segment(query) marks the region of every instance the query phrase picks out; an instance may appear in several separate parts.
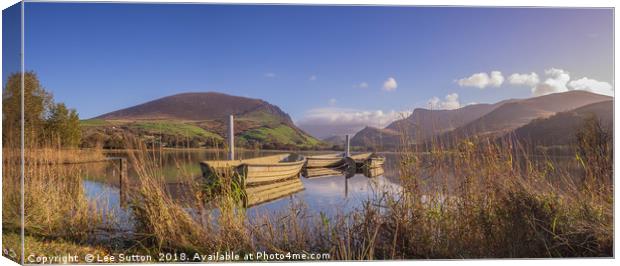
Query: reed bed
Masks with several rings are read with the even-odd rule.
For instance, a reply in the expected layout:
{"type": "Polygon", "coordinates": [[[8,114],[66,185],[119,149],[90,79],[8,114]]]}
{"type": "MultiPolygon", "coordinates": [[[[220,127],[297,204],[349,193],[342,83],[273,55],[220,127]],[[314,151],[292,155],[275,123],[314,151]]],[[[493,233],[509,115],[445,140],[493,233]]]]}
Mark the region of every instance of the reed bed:
{"type": "MultiPolygon", "coordinates": [[[[207,254],[230,251],[243,255],[259,251],[308,254],[327,253],[334,260],[502,258],[613,257],[613,161],[610,135],[591,124],[576,143],[574,157],[561,164],[544,155],[535,155],[519,141],[508,138],[497,140],[476,137],[456,139],[450,143],[430,142],[421,151],[410,145],[410,140],[404,140],[399,155],[400,190],[389,192],[377,189],[374,197],[353,211],[332,216],[309,209],[303,202],[291,201],[289,207],[277,213],[264,212],[248,215],[240,202],[244,192],[232,182],[232,173],[225,173],[220,183],[209,185],[188,173],[181,174],[179,183],[184,189],[181,198],[172,197],[162,165],[161,155],[134,139],[134,149],[128,151],[129,161],[138,178],[130,187],[130,208],[134,226],[126,240],[131,245],[120,250],[107,246],[108,252],[128,252],[154,254],[171,251],[207,254]]],[[[88,236],[104,224],[105,214],[84,196],[79,166],[62,167],[48,163],[86,156],[76,153],[60,155],[51,150],[44,152],[28,149],[34,167],[27,167],[26,194],[26,231],[31,235],[60,238],[87,245],[88,236]]],[[[18,227],[19,208],[19,169],[14,158],[19,158],[17,150],[5,149],[3,165],[3,228],[18,227]]],[[[189,153],[184,160],[193,161],[189,153]]]]}
{"type": "Polygon", "coordinates": [[[86,160],[99,160],[104,158],[102,153],[95,151],[65,150],[48,145],[47,148],[30,147],[25,149],[24,154],[25,161],[24,186],[24,224],[21,223],[21,203],[20,170],[21,164],[20,149],[6,143],[3,149],[3,230],[5,238],[3,243],[15,250],[20,246],[19,242],[11,241],[19,235],[23,225],[26,238],[26,256],[35,251],[44,251],[49,255],[60,255],[65,251],[67,246],[84,246],[83,252],[97,250],[101,253],[106,249],[95,247],[96,233],[111,227],[115,220],[114,213],[88,199],[85,193],[82,180],[85,169],[85,164],[64,164],[68,162],[80,162],[86,160]]]}
{"type": "MultiPolygon", "coordinates": [[[[141,222],[141,232],[154,238],[159,249],[178,250],[257,252],[329,253],[331,259],[343,260],[397,259],[526,258],[571,257],[613,257],[613,190],[610,141],[593,140],[585,142],[603,144],[596,146],[579,144],[575,157],[563,164],[557,164],[549,157],[535,157],[516,141],[508,139],[495,141],[485,138],[466,138],[455,141],[453,146],[430,143],[431,149],[424,152],[403,149],[400,153],[400,175],[402,190],[393,193],[377,190],[377,200],[369,201],[354,211],[331,217],[309,210],[303,202],[292,202],[288,209],[277,213],[262,213],[248,217],[238,203],[237,192],[231,184],[219,184],[220,194],[204,206],[204,188],[195,180],[186,180],[192,185],[193,207],[183,206],[169,199],[154,172],[140,171],[141,186],[140,199],[135,202],[136,219],[141,222]]],[[[137,167],[148,165],[148,161],[138,161],[137,167]]]]}

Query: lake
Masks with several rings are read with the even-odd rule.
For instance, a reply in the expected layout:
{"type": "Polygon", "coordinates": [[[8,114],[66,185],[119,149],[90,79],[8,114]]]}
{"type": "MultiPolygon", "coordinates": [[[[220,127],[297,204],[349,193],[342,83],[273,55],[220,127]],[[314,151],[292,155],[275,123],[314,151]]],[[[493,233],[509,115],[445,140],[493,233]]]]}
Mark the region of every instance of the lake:
{"type": "MultiPolygon", "coordinates": [[[[304,203],[309,211],[317,214],[322,213],[328,216],[333,216],[347,213],[362,206],[363,202],[375,200],[383,192],[397,192],[400,188],[398,174],[398,155],[390,153],[380,154],[387,158],[382,172],[379,176],[367,177],[368,173],[360,173],[347,177],[341,173],[313,178],[299,177],[303,185],[303,190],[277,199],[252,206],[247,209],[248,218],[259,214],[286,212],[292,204],[304,203]]],[[[99,206],[105,206],[116,213],[122,224],[130,224],[131,216],[126,209],[121,207],[121,203],[119,187],[118,163],[98,163],[87,167],[84,179],[84,188],[88,197],[96,201],[99,206]]],[[[201,150],[165,150],[160,152],[154,151],[152,155],[159,161],[164,178],[168,188],[177,186],[182,176],[201,177],[199,162],[203,160],[224,159],[228,155],[223,151],[201,150]]],[[[284,152],[280,151],[237,151],[237,157],[244,159],[284,152]]],[[[128,178],[130,182],[137,179],[135,170],[129,163],[128,170],[128,178]]],[[[127,152],[109,152],[105,155],[112,157],[127,157],[127,152]]],[[[182,192],[171,193],[173,199],[183,197],[182,192]]],[[[320,154],[316,152],[299,152],[304,155],[320,154]]]]}

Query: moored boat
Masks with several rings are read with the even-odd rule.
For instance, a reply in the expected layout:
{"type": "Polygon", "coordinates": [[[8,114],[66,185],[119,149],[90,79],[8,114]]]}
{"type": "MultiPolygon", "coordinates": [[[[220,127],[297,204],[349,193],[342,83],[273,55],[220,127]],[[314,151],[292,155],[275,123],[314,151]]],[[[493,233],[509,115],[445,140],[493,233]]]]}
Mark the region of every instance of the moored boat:
{"type": "Polygon", "coordinates": [[[382,167],[385,161],[385,157],[380,156],[374,153],[361,153],[363,154],[358,154],[350,156],[350,158],[354,160],[357,168],[373,168],[382,167]]]}
{"type": "Polygon", "coordinates": [[[286,154],[281,154],[241,160],[218,160],[204,161],[200,162],[203,177],[211,181],[224,176],[234,176],[243,187],[272,182],[276,182],[294,177],[298,177],[305,163],[305,157],[295,154],[286,154]]]}
{"type": "Polygon", "coordinates": [[[333,168],[342,166],[345,162],[343,154],[339,153],[334,154],[307,156],[306,168],[333,168]]]}

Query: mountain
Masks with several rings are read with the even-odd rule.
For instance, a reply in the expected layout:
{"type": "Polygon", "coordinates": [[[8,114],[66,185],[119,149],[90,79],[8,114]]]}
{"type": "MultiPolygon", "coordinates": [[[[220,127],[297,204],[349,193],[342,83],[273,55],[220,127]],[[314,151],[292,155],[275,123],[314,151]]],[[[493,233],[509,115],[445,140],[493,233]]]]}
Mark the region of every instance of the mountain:
{"type": "Polygon", "coordinates": [[[415,136],[420,139],[425,139],[435,134],[451,130],[466,124],[492,111],[498,104],[474,104],[453,110],[431,110],[419,108],[415,109],[413,113],[405,119],[396,121],[387,126],[386,129],[390,129],[394,131],[400,132],[404,131],[415,136]]]}
{"type": "Polygon", "coordinates": [[[85,138],[89,147],[94,142],[102,142],[104,147],[115,148],[126,146],[122,143],[111,142],[110,139],[121,139],[125,135],[133,135],[156,144],[160,143],[164,146],[175,147],[222,147],[227,131],[228,115],[235,115],[235,127],[236,145],[240,147],[274,149],[296,149],[316,147],[324,144],[295,126],[288,114],[282,111],[279,107],[262,100],[236,96],[213,92],[183,93],[165,97],[134,106],[104,114],[82,122],[85,138]]]}
{"type": "Polygon", "coordinates": [[[494,104],[473,104],[458,109],[450,110],[432,110],[420,108],[415,109],[409,117],[402,119],[393,122],[384,129],[368,127],[357,133],[352,139],[352,145],[356,146],[375,147],[379,145],[386,148],[393,148],[399,145],[402,140],[401,135],[405,132],[409,141],[419,142],[423,141],[432,136],[452,130],[468,123],[488,113],[504,102],[494,104]]]}
{"type": "Polygon", "coordinates": [[[127,108],[115,111],[96,117],[96,119],[113,120],[157,120],[161,119],[182,120],[196,121],[222,119],[226,119],[230,114],[237,115],[246,116],[252,113],[258,113],[263,112],[277,118],[283,122],[292,124],[290,117],[278,107],[270,104],[262,100],[229,95],[215,92],[207,92],[199,93],[183,93],[165,97],[127,108]]]}
{"type": "Polygon", "coordinates": [[[410,141],[416,143],[427,141],[432,137],[438,137],[445,140],[456,139],[463,137],[477,135],[491,135],[498,136],[527,124],[535,119],[549,117],[557,113],[571,110],[594,103],[608,101],[614,98],[584,91],[568,91],[570,92],[559,93],[524,99],[511,99],[492,104],[475,104],[452,110],[440,110],[416,109],[409,117],[394,122],[384,129],[366,129],[359,132],[352,139],[352,145],[372,147],[381,141],[383,147],[390,149],[398,146],[402,138],[398,137],[404,132],[410,141]]]}
{"type": "Polygon", "coordinates": [[[332,136],[324,138],[322,140],[327,143],[334,145],[338,145],[343,146],[345,142],[346,139],[345,136],[341,135],[334,135],[336,136],[332,136]]]}
{"type": "Polygon", "coordinates": [[[391,149],[395,148],[399,144],[401,143],[401,136],[400,132],[389,129],[381,129],[373,127],[366,127],[358,132],[351,140],[351,146],[359,146],[369,148],[373,148],[382,149],[386,148],[391,149]]]}
{"type": "Polygon", "coordinates": [[[609,130],[613,133],[613,101],[606,101],[591,104],[568,111],[558,113],[547,118],[542,118],[536,119],[525,125],[516,129],[514,132],[515,137],[525,143],[530,143],[537,147],[539,145],[544,146],[567,145],[576,141],[576,134],[583,125],[587,118],[594,117],[600,121],[604,129],[609,130]]]}
{"type": "Polygon", "coordinates": [[[502,104],[490,112],[471,122],[449,133],[452,139],[455,136],[461,137],[475,135],[498,135],[517,128],[526,124],[535,119],[548,117],[558,112],[568,111],[583,106],[598,102],[607,101],[613,98],[584,91],[569,91],[567,92],[551,94],[522,100],[513,100],[502,104]]]}

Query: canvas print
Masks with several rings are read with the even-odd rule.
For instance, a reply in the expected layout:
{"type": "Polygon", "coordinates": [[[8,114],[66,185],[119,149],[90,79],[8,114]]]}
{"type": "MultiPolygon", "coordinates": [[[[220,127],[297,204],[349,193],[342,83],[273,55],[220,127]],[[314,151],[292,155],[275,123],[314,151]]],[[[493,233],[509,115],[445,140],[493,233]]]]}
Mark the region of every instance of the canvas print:
{"type": "Polygon", "coordinates": [[[253,262],[264,261],[389,260],[614,257],[613,137],[614,67],[613,8],[332,5],[170,4],[140,3],[63,3],[41,1],[20,3],[3,10],[2,179],[2,256],[26,264],[253,262]]]}

